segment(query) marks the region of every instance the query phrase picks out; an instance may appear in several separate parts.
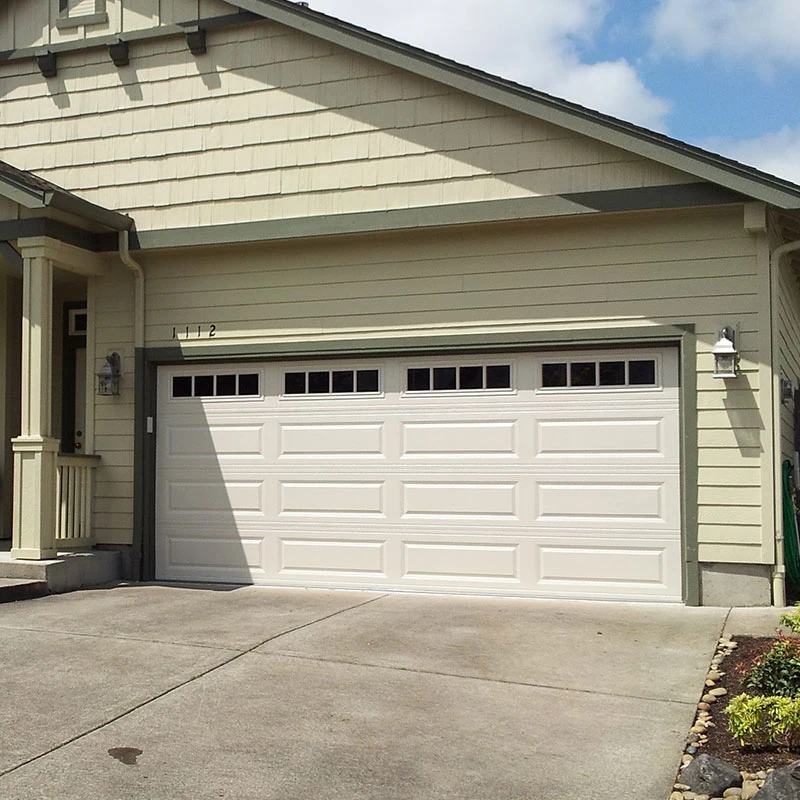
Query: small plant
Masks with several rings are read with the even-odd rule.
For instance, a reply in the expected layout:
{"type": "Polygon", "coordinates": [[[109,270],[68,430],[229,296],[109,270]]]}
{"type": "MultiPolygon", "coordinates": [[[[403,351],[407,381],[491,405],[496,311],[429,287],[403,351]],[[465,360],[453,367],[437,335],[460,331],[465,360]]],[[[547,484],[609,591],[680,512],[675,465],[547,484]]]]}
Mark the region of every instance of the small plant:
{"type": "Polygon", "coordinates": [[[780,615],[780,624],[785,627],[789,628],[794,635],[800,635],[800,604],[796,604],[795,608],[790,612],[785,612],[780,615]]]}
{"type": "Polygon", "coordinates": [[[768,652],[757,658],[749,672],[743,679],[742,684],[749,690],[759,695],[775,695],[792,699],[800,694],[800,640],[781,636],[768,652]]]}
{"type": "Polygon", "coordinates": [[[728,717],[728,729],[738,740],[741,746],[763,747],[773,745],[792,747],[800,741],[800,698],[793,699],[779,696],[753,696],[746,694],[740,694],[730,700],[724,712],[728,717]]]}

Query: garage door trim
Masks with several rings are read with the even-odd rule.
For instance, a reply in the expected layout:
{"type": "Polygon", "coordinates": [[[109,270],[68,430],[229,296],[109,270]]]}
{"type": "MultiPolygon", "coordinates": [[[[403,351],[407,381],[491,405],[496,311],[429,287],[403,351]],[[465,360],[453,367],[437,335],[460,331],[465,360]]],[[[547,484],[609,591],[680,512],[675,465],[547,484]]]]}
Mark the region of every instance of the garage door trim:
{"type": "Polygon", "coordinates": [[[157,412],[157,373],[160,366],[194,362],[213,364],[220,362],[275,361],[380,356],[411,356],[524,351],[612,348],[616,346],[637,347],[675,345],[678,349],[680,419],[681,531],[683,601],[688,605],[698,605],[700,600],[700,578],[697,557],[697,414],[694,402],[689,402],[696,390],[695,357],[696,347],[693,325],[680,326],[658,326],[470,335],[466,334],[430,336],[424,339],[404,337],[323,342],[232,345],[222,344],[140,349],[136,351],[135,392],[134,537],[131,555],[133,572],[143,580],[154,580],[155,574],[156,527],[155,521],[156,467],[155,437],[152,432],[157,412]]]}

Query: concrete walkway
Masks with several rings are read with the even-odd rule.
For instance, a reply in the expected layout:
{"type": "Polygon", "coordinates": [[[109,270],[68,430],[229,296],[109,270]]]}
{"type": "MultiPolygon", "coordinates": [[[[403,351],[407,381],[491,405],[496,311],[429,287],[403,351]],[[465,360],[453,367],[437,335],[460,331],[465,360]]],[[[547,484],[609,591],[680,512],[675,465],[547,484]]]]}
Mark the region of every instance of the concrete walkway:
{"type": "Polygon", "coordinates": [[[17,800],[106,798],[281,800],[458,800],[611,800],[667,798],[714,645],[729,617],[728,609],[300,590],[183,588],[170,586],[116,586],[0,606],[0,796],[17,800]]]}

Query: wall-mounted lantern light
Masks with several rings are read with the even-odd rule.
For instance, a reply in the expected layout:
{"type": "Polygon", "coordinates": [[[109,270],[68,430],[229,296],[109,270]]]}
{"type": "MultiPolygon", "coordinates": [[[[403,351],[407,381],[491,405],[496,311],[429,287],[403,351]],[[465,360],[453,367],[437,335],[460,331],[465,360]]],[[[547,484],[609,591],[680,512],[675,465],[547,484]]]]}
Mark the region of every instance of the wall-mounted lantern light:
{"type": "Polygon", "coordinates": [[[728,327],[723,327],[720,332],[720,338],[712,350],[714,357],[714,378],[721,378],[725,379],[738,377],[738,352],[735,345],[735,334],[732,328],[728,327]]]}
{"type": "Polygon", "coordinates": [[[120,392],[120,385],[121,363],[119,354],[115,352],[106,357],[106,363],[97,374],[98,382],[97,394],[100,396],[118,396],[120,392]]]}
{"type": "Polygon", "coordinates": [[[781,376],[780,381],[780,396],[782,405],[786,405],[789,401],[793,399],[795,390],[794,385],[791,379],[781,376]]]}

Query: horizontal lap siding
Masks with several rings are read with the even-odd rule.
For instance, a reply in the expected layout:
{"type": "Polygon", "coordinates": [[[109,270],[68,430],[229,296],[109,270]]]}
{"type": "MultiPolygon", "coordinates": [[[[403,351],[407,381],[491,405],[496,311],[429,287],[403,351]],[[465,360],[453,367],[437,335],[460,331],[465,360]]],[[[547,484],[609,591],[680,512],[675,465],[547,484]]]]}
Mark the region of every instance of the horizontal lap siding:
{"type": "Polygon", "coordinates": [[[133,526],[134,450],[134,378],[135,356],[133,341],[134,314],[132,310],[134,283],[131,272],[122,266],[113,266],[107,277],[95,279],[94,305],[93,312],[95,328],[95,351],[90,362],[96,373],[102,368],[109,353],[118,352],[121,357],[122,372],[119,397],[94,397],[94,426],[95,452],[102,456],[96,475],[94,522],[98,542],[112,544],[130,544],[133,526]]]}
{"type": "Polygon", "coordinates": [[[131,44],[131,66],[118,71],[101,49],[59,56],[60,91],[53,95],[33,63],[0,65],[4,115],[0,127],[0,158],[36,172],[94,202],[133,214],[140,230],[430,206],[606,189],[642,187],[691,182],[693,177],[519,114],[268,22],[208,32],[209,54],[195,59],[180,37],[131,44]]]}
{"type": "MultiPolygon", "coordinates": [[[[796,271],[790,257],[785,258],[781,270],[777,301],[778,325],[778,338],[779,368],[782,376],[790,379],[796,387],[800,384],[800,293],[796,271]]],[[[794,403],[790,401],[781,406],[781,452],[784,458],[788,458],[794,462],[794,403]]]]}
{"type": "MultiPolygon", "coordinates": [[[[696,331],[697,412],[700,556],[702,560],[757,561],[767,558],[762,548],[762,408],[759,363],[764,344],[758,313],[755,240],[744,234],[741,209],[670,213],[416,233],[229,249],[209,249],[201,253],[141,254],[147,275],[147,346],[174,346],[173,327],[216,324],[215,344],[263,344],[265,353],[273,342],[420,336],[428,345],[436,334],[466,332],[550,331],[661,324],[694,324],[696,331]],[[714,379],[712,350],[721,324],[739,324],[742,374],[734,383],[714,379]]],[[[129,302],[126,292],[109,289],[98,336],[123,336],[129,328],[123,312],[129,302]]],[[[211,340],[178,342],[186,350],[211,340]]],[[[104,428],[98,427],[98,443],[102,442],[104,428]]]]}

